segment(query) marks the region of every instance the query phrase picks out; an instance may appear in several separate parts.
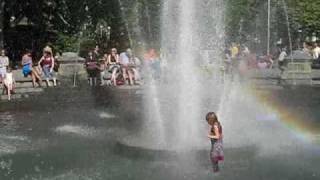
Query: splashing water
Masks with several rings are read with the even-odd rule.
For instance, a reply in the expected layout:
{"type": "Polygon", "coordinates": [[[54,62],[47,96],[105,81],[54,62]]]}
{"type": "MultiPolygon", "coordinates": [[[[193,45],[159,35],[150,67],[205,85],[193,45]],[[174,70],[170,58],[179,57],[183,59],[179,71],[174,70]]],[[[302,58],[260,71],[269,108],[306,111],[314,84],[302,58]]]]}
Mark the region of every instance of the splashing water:
{"type": "Polygon", "coordinates": [[[123,140],[126,145],[143,147],[147,149],[185,151],[208,149],[209,141],[206,136],[209,129],[205,119],[205,114],[210,111],[216,111],[224,129],[225,147],[233,148],[254,146],[261,150],[259,155],[269,155],[275,153],[289,153],[285,149],[289,147],[296,148],[297,140],[292,132],[288,131],[279,120],[279,117],[275,111],[266,108],[264,104],[255,98],[254,94],[246,89],[245,84],[225,78],[224,74],[220,73],[219,68],[222,64],[220,56],[224,47],[224,2],[220,0],[203,1],[189,0],[164,0],[162,20],[162,57],[166,57],[167,68],[163,75],[169,82],[159,82],[152,80],[145,89],[144,104],[145,123],[138,135],[131,134],[123,140]],[[211,68],[213,74],[207,73],[203,67],[211,68]],[[276,134],[279,139],[275,140],[269,134],[276,134]],[[266,143],[272,141],[273,147],[266,143]],[[208,56],[202,56],[207,52],[208,56]]]}
{"type": "Polygon", "coordinates": [[[206,145],[205,140],[206,124],[204,123],[204,114],[211,108],[205,104],[213,100],[215,105],[220,103],[220,98],[218,98],[222,91],[216,79],[204,72],[202,67],[209,65],[217,69],[221,62],[220,54],[221,50],[224,46],[224,28],[223,21],[224,5],[223,1],[217,0],[210,1],[188,0],[163,0],[162,25],[162,45],[161,49],[162,57],[166,57],[167,66],[166,71],[162,73],[168,81],[167,83],[151,80],[145,90],[144,104],[145,120],[145,125],[142,132],[136,140],[133,135],[126,139],[127,143],[142,146],[148,148],[163,149],[186,150],[197,148],[206,145]],[[201,56],[205,52],[209,52],[209,56],[201,56]],[[212,92],[215,92],[212,98],[212,92]]]}

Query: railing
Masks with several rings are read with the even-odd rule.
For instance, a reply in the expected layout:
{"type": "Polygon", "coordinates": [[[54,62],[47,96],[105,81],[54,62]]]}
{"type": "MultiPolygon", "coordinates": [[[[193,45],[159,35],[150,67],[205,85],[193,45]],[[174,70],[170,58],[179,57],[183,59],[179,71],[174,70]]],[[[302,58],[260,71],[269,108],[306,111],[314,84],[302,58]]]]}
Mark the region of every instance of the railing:
{"type": "Polygon", "coordinates": [[[293,80],[293,83],[296,84],[296,81],[299,80],[306,80],[310,81],[310,84],[312,84],[312,71],[311,62],[306,61],[304,62],[288,62],[287,66],[282,75],[281,78],[285,80],[293,80]]]}
{"type": "Polygon", "coordinates": [[[287,73],[295,73],[308,74],[312,73],[311,63],[309,62],[289,62],[287,66],[287,73]]]}

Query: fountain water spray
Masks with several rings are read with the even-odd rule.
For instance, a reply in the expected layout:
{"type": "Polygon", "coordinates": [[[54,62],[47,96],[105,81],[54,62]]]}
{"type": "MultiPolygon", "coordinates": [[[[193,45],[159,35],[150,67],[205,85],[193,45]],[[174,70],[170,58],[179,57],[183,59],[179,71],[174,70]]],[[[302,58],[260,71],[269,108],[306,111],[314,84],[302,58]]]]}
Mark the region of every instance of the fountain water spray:
{"type": "MultiPolygon", "coordinates": [[[[163,61],[167,62],[167,70],[164,75],[168,79],[168,83],[164,83],[160,80],[151,79],[147,84],[144,100],[145,124],[143,129],[138,136],[132,135],[125,141],[131,145],[154,149],[187,150],[207,148],[208,141],[206,137],[207,125],[204,120],[204,116],[208,111],[217,110],[221,99],[221,94],[224,88],[218,79],[212,75],[208,75],[202,67],[212,67],[217,71],[221,64],[221,56],[224,45],[224,2],[219,0],[204,1],[194,0],[163,0],[162,25],[162,37],[161,46],[163,61]],[[208,52],[209,56],[202,56],[208,52]]],[[[218,73],[213,73],[219,76],[218,73]]]]}
{"type": "MultiPolygon", "coordinates": [[[[168,83],[152,79],[146,84],[144,96],[144,124],[141,131],[128,134],[121,143],[131,146],[154,150],[167,150],[181,152],[193,152],[199,150],[208,150],[209,141],[206,135],[209,129],[204,117],[207,112],[216,111],[224,129],[225,147],[246,147],[257,146],[262,154],[284,153],[277,147],[294,146],[296,139],[292,138],[290,132],[283,130],[281,123],[276,123],[278,116],[268,109],[248,91],[240,82],[227,78],[223,81],[218,80],[224,76],[218,73],[221,65],[221,54],[224,47],[224,2],[219,0],[204,1],[188,0],[164,0],[162,19],[162,52],[166,58],[167,68],[166,74],[168,83]],[[270,133],[277,133],[281,138],[273,142],[276,146],[269,147],[265,142],[271,141],[270,133]],[[204,66],[216,72],[211,74],[204,71],[204,66]],[[203,52],[209,52],[209,56],[202,56],[203,52]],[[262,122],[267,117],[273,121],[262,122]]],[[[189,161],[194,161],[195,156],[191,155],[189,161]]]]}

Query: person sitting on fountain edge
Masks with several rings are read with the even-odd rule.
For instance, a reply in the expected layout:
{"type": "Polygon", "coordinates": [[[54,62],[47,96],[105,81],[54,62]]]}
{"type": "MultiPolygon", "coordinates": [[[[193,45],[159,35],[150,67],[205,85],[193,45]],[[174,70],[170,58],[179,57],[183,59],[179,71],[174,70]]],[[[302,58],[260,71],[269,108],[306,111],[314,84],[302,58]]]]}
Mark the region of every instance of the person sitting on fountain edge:
{"type": "Polygon", "coordinates": [[[38,64],[39,68],[41,67],[43,72],[46,79],[45,78],[48,88],[50,85],[50,79],[54,80],[53,81],[53,86],[56,86],[57,84],[56,77],[53,68],[54,68],[55,60],[53,56],[53,52],[51,47],[47,46],[43,49],[43,55],[39,61],[38,64]]]}
{"type": "Polygon", "coordinates": [[[117,81],[118,73],[120,70],[119,60],[119,56],[117,52],[117,49],[116,48],[112,48],[111,50],[111,54],[109,54],[108,59],[108,66],[109,66],[108,68],[110,73],[112,73],[111,77],[111,81],[115,87],[116,85],[117,87],[117,81]]]}
{"type": "Polygon", "coordinates": [[[21,63],[23,67],[22,70],[22,74],[23,72],[24,77],[28,77],[30,75],[32,79],[32,83],[33,87],[35,87],[35,83],[37,82],[40,88],[42,85],[42,80],[40,76],[41,70],[37,70],[40,68],[36,67],[33,67],[32,55],[30,51],[29,50],[25,50],[25,52],[23,56],[22,57],[21,63]]]}
{"type": "Polygon", "coordinates": [[[120,62],[123,75],[124,81],[125,79],[125,83],[128,78],[129,83],[129,85],[134,85],[137,78],[138,73],[135,66],[135,57],[134,57],[131,49],[129,47],[126,51],[121,53],[120,56],[119,62],[120,62]]]}
{"type": "Polygon", "coordinates": [[[5,77],[3,81],[4,87],[4,91],[5,89],[7,96],[8,94],[8,99],[10,102],[11,98],[11,94],[15,93],[14,92],[15,82],[15,80],[13,76],[12,69],[10,68],[8,68],[8,70],[5,75],[5,77]]]}

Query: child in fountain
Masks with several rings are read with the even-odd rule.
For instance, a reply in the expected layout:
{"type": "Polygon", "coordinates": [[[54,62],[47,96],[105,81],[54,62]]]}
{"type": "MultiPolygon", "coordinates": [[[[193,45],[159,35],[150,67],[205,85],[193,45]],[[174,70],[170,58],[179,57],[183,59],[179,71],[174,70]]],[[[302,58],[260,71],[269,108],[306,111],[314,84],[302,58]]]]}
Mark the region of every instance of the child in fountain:
{"type": "Polygon", "coordinates": [[[206,120],[211,127],[208,136],[210,138],[211,142],[211,146],[210,157],[212,164],[214,173],[219,172],[219,161],[223,161],[224,159],[223,146],[223,142],[222,127],[219,121],[218,120],[217,115],[213,112],[209,112],[206,116],[206,120]]]}

